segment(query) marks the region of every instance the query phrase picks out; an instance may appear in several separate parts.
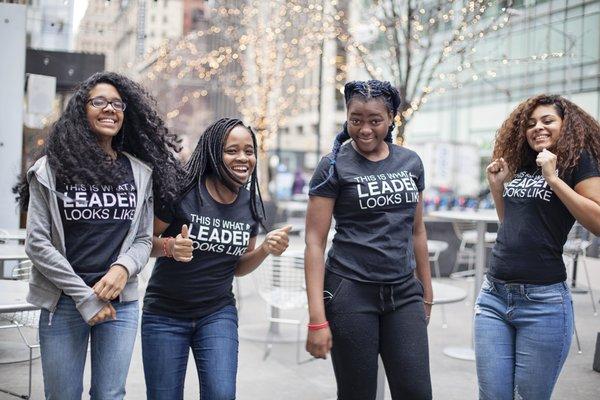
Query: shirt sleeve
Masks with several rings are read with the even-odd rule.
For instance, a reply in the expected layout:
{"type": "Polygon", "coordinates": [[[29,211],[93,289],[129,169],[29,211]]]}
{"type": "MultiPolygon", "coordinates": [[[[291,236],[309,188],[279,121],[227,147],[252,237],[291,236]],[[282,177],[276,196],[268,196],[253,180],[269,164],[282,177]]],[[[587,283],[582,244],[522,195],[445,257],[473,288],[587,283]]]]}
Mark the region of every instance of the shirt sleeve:
{"type": "Polygon", "coordinates": [[[420,192],[424,191],[425,187],[425,176],[424,167],[421,158],[415,153],[416,156],[418,160],[418,170],[417,174],[416,183],[419,193],[420,192]]]}
{"type": "Polygon", "coordinates": [[[332,164],[331,160],[328,156],[322,158],[314,172],[309,184],[309,196],[317,196],[333,198],[337,198],[339,190],[338,178],[337,175],[335,165],[332,164]]]}
{"type": "Polygon", "coordinates": [[[573,171],[573,186],[586,179],[593,177],[600,177],[600,169],[598,163],[588,151],[584,150],[581,154],[579,161],[577,165],[573,171]]]}

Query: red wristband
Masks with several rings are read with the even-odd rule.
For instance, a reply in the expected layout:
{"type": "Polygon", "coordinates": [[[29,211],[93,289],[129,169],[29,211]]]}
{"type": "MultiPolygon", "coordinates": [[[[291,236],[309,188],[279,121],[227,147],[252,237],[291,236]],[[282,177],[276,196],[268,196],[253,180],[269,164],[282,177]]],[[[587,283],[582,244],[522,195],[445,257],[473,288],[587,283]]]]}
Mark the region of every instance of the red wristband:
{"type": "Polygon", "coordinates": [[[165,239],[164,237],[162,249],[163,249],[163,255],[166,257],[172,258],[174,254],[170,253],[169,252],[169,241],[173,239],[172,237],[166,237],[165,239]]]}
{"type": "Polygon", "coordinates": [[[314,324],[310,323],[307,326],[309,331],[314,331],[322,329],[329,327],[329,323],[328,321],[324,321],[326,322],[314,324]]]}

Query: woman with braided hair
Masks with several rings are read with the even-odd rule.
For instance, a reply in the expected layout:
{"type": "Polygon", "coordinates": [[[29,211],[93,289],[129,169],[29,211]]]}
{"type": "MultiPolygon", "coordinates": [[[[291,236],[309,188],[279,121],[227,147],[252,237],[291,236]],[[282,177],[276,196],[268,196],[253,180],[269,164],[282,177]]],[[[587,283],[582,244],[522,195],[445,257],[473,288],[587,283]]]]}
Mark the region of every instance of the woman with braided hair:
{"type": "Polygon", "coordinates": [[[342,132],[336,136],[332,152],[321,160],[310,183],[306,228],[305,266],[310,319],[306,349],[315,357],[324,358],[331,351],[340,400],[368,400],[376,397],[378,354],[382,358],[393,399],[431,399],[431,391],[428,352],[427,325],[432,303],[432,290],[421,194],[424,188],[424,170],[420,158],[411,150],[392,144],[394,121],[400,102],[398,91],[387,82],[371,80],[366,82],[357,81],[346,83],[344,92],[347,110],[347,121],[342,132]],[[335,235],[325,263],[324,254],[332,217],[336,220],[335,235]]]}
{"type": "Polygon", "coordinates": [[[40,307],[39,335],[45,395],[47,399],[81,400],[85,362],[89,342],[91,359],[91,399],[124,399],[127,374],[134,345],[139,317],[137,275],[148,261],[152,243],[153,196],[162,201],[172,201],[180,169],[170,150],[178,150],[178,139],[167,130],[154,108],[155,102],[142,87],[125,77],[114,73],[105,72],[95,74],[82,83],[70,99],[64,112],[50,130],[43,153],[15,188],[22,209],[27,211],[27,228],[26,251],[32,262],[28,301],[40,307]]]}
{"type": "Polygon", "coordinates": [[[491,257],[488,274],[482,285],[475,307],[474,336],[480,400],[533,399],[539,400],[550,399],[556,381],[569,351],[573,330],[573,312],[571,296],[566,282],[566,271],[562,256],[563,247],[575,220],[596,235],[600,234],[600,126],[596,120],[569,100],[557,95],[540,95],[523,101],[510,115],[497,132],[492,164],[487,167],[487,177],[501,223],[491,257]]]}
{"type": "Polygon", "coordinates": [[[238,349],[237,314],[232,288],[232,277],[245,275],[256,269],[269,254],[280,255],[288,247],[288,233],[291,226],[269,232],[262,243],[256,248],[256,237],[264,216],[256,172],[256,139],[252,130],[237,119],[223,118],[210,125],[202,135],[187,165],[180,195],[174,203],[157,203],[155,210],[153,253],[158,258],[146,292],[142,322],[142,349],[148,399],[183,399],[184,382],[189,350],[193,352],[200,382],[202,400],[234,400],[238,349]]]}

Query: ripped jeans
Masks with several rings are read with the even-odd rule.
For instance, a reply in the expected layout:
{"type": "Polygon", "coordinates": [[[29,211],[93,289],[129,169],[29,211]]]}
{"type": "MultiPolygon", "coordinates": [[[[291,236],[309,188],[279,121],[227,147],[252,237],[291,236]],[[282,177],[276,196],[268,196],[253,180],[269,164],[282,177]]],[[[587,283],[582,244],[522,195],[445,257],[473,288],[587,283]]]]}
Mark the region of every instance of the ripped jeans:
{"type": "Polygon", "coordinates": [[[480,400],[549,400],[558,377],[569,351],[573,332],[573,310],[571,296],[567,286],[564,282],[548,285],[518,284],[506,283],[488,276],[484,281],[475,306],[474,333],[476,360],[480,400]]]}

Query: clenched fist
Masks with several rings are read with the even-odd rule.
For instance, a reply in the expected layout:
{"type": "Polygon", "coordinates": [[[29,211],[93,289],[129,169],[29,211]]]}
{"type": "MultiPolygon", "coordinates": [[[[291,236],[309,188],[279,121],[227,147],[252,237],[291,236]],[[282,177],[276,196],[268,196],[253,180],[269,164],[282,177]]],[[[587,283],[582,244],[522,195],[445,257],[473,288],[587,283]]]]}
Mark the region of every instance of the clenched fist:
{"type": "Polygon", "coordinates": [[[128,276],[128,272],[124,266],[116,264],[112,266],[109,270],[92,288],[100,300],[107,302],[117,298],[127,283],[128,276]]]}

